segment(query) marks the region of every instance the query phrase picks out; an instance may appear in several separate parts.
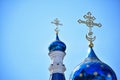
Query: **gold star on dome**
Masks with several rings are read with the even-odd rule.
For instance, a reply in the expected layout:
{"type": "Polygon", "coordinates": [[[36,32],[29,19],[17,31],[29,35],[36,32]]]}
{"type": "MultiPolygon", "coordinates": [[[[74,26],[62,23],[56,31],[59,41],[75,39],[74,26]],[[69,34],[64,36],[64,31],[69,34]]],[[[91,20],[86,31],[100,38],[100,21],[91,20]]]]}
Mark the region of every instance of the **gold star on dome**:
{"type": "Polygon", "coordinates": [[[96,72],[94,72],[93,75],[97,76],[99,74],[96,72]]]}
{"type": "Polygon", "coordinates": [[[82,77],[83,75],[81,72],[79,76],[82,77]]]}
{"type": "Polygon", "coordinates": [[[111,76],[112,75],[108,74],[107,77],[110,78],[111,76]]]}

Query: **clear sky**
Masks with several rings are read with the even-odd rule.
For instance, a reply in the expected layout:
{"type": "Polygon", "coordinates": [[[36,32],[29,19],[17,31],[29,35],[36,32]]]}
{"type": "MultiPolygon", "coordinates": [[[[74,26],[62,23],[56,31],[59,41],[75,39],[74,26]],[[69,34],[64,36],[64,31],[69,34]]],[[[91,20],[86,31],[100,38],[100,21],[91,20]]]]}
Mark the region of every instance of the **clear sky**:
{"type": "Polygon", "coordinates": [[[94,45],[94,50],[97,56],[104,62],[111,66],[112,68],[115,72],[117,76],[118,80],[120,80],[120,34],[120,0],[0,0],[0,80],[49,80],[49,76],[50,74],[48,68],[50,64],[50,59],[48,55],[48,47],[51,42],[55,40],[55,38],[54,25],[50,23],[56,18],[60,18],[59,19],[63,25],[63,26],[60,27],[60,31],[59,36],[61,41],[62,40],[66,45],[67,46],[66,55],[64,59],[64,63],[67,69],[65,73],[66,79],[67,80],[68,80],[71,73],[75,66],[77,66],[80,62],[84,60],[87,55],[88,46],[88,42],[85,38],[85,36],[87,32],[87,28],[86,26],[82,24],[78,24],[77,20],[80,19],[84,20],[83,15],[90,11],[96,18],[95,22],[102,23],[102,28],[94,27],[94,30],[93,28],[94,33],[97,37],[98,38],[94,41],[95,47],[94,45]]]}

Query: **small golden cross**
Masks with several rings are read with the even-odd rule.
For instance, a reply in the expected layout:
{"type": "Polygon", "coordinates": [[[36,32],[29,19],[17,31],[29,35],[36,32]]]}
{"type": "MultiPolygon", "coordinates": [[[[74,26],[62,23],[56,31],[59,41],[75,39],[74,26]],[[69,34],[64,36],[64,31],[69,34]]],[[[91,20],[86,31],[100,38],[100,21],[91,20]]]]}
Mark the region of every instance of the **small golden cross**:
{"type": "Polygon", "coordinates": [[[82,16],[87,20],[85,21],[84,21],[80,19],[79,18],[78,23],[82,24],[80,23],[82,23],[87,25],[89,29],[89,31],[87,35],[86,34],[86,39],[90,42],[89,47],[93,47],[93,43],[92,43],[96,38],[96,36],[92,37],[93,35],[93,34],[92,30],[93,26],[101,27],[103,25],[100,23],[96,23],[92,22],[96,19],[94,16],[92,16],[91,12],[88,12],[87,15],[82,16]]]}
{"type": "Polygon", "coordinates": [[[63,24],[62,25],[58,19],[57,17],[53,22],[50,23],[55,24],[56,28],[55,29],[56,34],[58,34],[59,30],[58,28],[59,24],[61,27],[63,24]]]}

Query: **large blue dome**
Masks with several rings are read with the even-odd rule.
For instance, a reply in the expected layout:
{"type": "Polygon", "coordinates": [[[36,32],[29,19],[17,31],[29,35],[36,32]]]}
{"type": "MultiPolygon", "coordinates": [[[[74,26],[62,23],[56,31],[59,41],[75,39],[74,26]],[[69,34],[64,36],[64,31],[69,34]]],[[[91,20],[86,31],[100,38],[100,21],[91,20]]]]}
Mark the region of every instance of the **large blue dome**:
{"type": "Polygon", "coordinates": [[[48,48],[50,52],[53,51],[63,51],[63,53],[66,49],[66,47],[65,43],[59,40],[58,34],[56,34],[56,40],[50,44],[49,48],[48,48]]]}
{"type": "Polygon", "coordinates": [[[90,51],[88,57],[80,64],[75,68],[71,75],[70,80],[117,80],[117,78],[113,70],[111,69],[113,68],[111,68],[106,64],[99,60],[95,54],[92,48],[90,48],[90,51]]]}

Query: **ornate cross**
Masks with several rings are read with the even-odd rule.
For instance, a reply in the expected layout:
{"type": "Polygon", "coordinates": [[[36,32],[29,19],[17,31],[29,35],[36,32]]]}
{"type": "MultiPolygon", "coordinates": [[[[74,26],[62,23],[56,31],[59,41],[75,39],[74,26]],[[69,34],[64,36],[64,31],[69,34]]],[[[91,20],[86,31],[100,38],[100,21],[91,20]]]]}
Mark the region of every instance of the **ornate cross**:
{"type": "Polygon", "coordinates": [[[59,24],[61,27],[63,24],[62,25],[58,19],[57,17],[53,22],[50,23],[55,24],[56,28],[55,29],[56,34],[58,34],[59,30],[58,28],[59,24]]]}
{"type": "Polygon", "coordinates": [[[92,30],[93,26],[101,27],[103,25],[100,23],[96,23],[92,22],[96,19],[94,16],[92,16],[91,12],[88,12],[87,15],[82,16],[87,20],[85,21],[84,21],[80,19],[79,18],[78,23],[82,24],[80,23],[82,23],[87,25],[89,29],[88,32],[87,36],[86,34],[86,39],[90,42],[89,47],[93,47],[94,46],[92,42],[96,39],[96,36],[93,37],[93,34],[92,30]]]}

